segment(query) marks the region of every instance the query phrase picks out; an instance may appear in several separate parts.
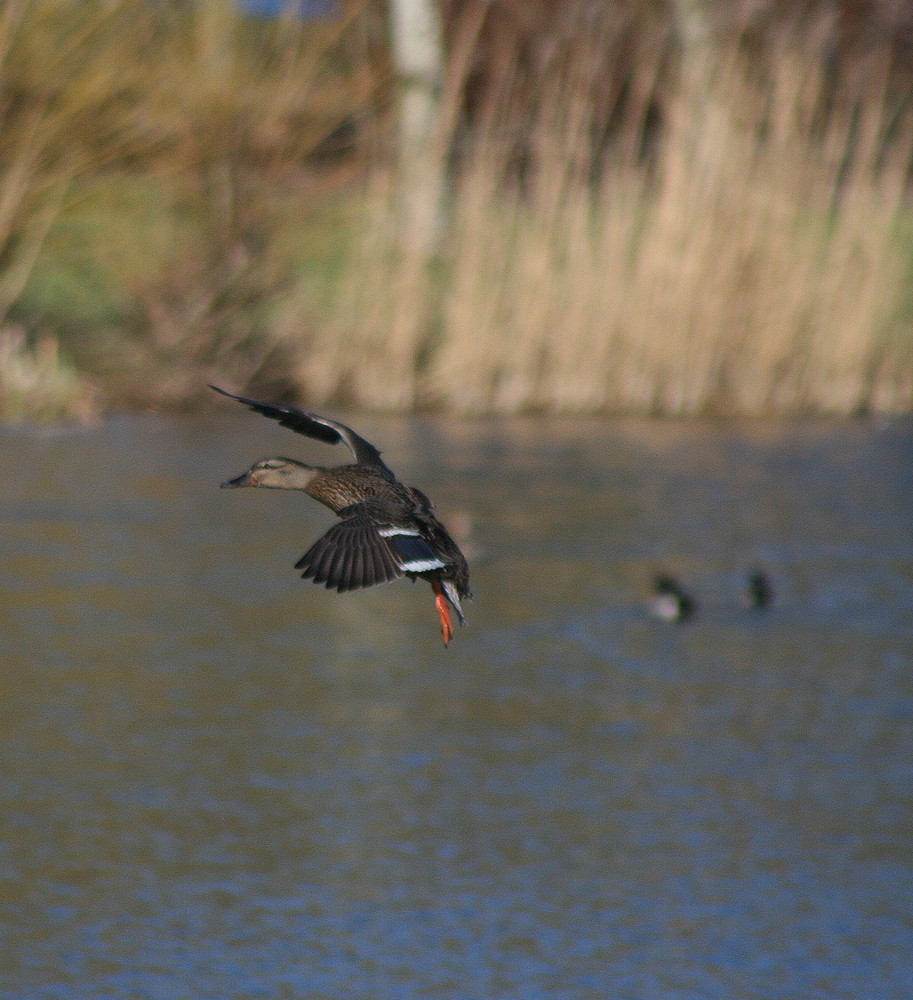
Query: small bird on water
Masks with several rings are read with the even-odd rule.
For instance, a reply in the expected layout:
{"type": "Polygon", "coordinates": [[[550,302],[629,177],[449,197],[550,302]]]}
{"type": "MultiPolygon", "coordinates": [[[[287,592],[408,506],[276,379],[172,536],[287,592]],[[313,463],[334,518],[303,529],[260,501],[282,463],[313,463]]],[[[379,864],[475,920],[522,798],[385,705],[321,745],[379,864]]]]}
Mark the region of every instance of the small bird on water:
{"type": "Polygon", "coordinates": [[[654,577],[653,586],[654,596],[650,606],[650,611],[653,616],[663,621],[670,622],[684,622],[694,617],[697,607],[695,599],[689,595],[678,581],[669,575],[659,574],[654,577]]]}
{"type": "Polygon", "coordinates": [[[298,433],[329,444],[345,443],[356,462],[334,467],[311,466],[285,457],[261,459],[244,473],[221,484],[222,488],[257,487],[300,490],[332,509],[341,519],[294,564],[304,578],[344,592],[406,577],[428,580],[433,592],[446,647],[454,632],[447,605],[453,608],[461,625],[466,624],[460,599],[471,599],[466,558],[438,518],[430,501],[419,489],[401,484],[371,444],[342,423],[287,405],[263,402],[237,396],[213,385],[209,387],[298,433]]]}
{"type": "Polygon", "coordinates": [[[774,598],[774,590],[770,579],[764,571],[756,569],[750,572],[747,578],[745,586],[740,596],[740,602],[746,609],[763,609],[770,606],[774,598]]]}

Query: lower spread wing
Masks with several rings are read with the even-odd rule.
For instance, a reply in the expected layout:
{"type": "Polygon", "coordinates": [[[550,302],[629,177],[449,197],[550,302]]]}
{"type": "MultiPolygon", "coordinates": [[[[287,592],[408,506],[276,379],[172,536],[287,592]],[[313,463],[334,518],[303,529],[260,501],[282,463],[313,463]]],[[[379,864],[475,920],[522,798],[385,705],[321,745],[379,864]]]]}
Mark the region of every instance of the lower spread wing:
{"type": "Polygon", "coordinates": [[[393,519],[380,520],[370,504],[356,504],[342,512],[342,519],[314,544],[296,564],[303,577],[343,592],[394,580],[406,574],[417,574],[444,568],[445,563],[420,536],[417,530],[407,525],[397,525],[393,519]]]}
{"type": "Polygon", "coordinates": [[[302,570],[302,577],[343,592],[394,580],[403,575],[390,551],[373,526],[347,519],[335,525],[311,547],[296,564],[296,568],[302,570]]]}

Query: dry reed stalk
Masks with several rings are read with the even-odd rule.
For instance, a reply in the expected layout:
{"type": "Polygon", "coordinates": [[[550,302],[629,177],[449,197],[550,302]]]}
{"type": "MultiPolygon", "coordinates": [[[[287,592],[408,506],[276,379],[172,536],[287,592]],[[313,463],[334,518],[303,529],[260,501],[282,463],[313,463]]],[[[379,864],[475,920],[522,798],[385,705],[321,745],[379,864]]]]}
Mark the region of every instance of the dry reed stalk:
{"type": "Polygon", "coordinates": [[[339,399],[380,410],[407,411],[423,404],[424,361],[434,347],[435,331],[440,322],[441,267],[448,250],[440,245],[442,219],[416,220],[412,206],[403,202],[412,196],[410,185],[437,190],[458,127],[461,98],[485,16],[486,4],[469,4],[460,15],[448,63],[435,133],[427,139],[426,162],[399,170],[378,150],[379,167],[368,174],[362,201],[363,234],[351,250],[348,269],[351,279],[342,293],[333,322],[300,339],[294,379],[305,397],[318,401],[339,399]],[[431,178],[420,176],[426,171],[436,175],[431,178]]]}
{"type": "MultiPolygon", "coordinates": [[[[317,401],[335,398],[376,409],[400,411],[414,408],[420,355],[429,320],[432,280],[427,259],[400,229],[396,205],[400,189],[398,182],[386,172],[372,176],[364,193],[364,217],[370,220],[354,247],[346,269],[352,280],[347,281],[337,304],[337,317],[334,323],[320,325],[300,340],[293,374],[305,397],[317,401]]],[[[294,314],[286,322],[295,323],[294,314]]]]}

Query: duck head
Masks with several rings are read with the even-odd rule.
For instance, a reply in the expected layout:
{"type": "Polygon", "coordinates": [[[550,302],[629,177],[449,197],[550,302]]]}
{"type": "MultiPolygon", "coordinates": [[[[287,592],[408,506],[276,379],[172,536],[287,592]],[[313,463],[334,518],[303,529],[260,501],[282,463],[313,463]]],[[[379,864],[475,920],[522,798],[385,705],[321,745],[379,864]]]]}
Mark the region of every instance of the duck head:
{"type": "Polygon", "coordinates": [[[248,470],[240,475],[221,484],[221,488],[257,487],[285,489],[297,489],[304,490],[318,473],[319,469],[287,458],[275,457],[261,460],[256,463],[248,470]]]}

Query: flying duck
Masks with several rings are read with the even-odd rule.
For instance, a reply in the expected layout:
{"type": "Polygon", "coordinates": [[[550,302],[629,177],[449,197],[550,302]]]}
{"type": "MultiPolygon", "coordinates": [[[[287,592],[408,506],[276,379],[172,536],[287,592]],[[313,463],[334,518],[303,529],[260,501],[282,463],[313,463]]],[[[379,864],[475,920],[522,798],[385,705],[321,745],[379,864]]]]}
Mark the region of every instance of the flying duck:
{"type": "Polygon", "coordinates": [[[446,647],[454,631],[447,605],[454,610],[460,624],[466,624],[460,599],[471,599],[466,558],[438,518],[430,501],[419,489],[402,484],[384,463],[375,447],[342,423],[291,406],[257,401],[232,394],[211,384],[211,388],[298,433],[329,444],[344,443],[354,457],[354,464],[327,467],[313,466],[280,456],[260,460],[244,473],[221,484],[222,488],[257,487],[301,490],[333,510],[340,519],[294,564],[304,578],[343,592],[407,577],[428,580],[433,592],[446,647]]]}

